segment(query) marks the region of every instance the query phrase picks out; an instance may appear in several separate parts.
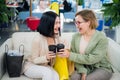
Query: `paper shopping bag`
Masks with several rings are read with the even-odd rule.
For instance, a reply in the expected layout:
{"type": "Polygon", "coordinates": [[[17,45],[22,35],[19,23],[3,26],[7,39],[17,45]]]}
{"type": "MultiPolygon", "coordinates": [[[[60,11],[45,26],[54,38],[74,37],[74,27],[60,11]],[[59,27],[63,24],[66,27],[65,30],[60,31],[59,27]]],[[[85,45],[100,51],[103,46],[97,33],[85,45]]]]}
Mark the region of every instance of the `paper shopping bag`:
{"type": "Polygon", "coordinates": [[[74,71],[75,70],[74,66],[74,62],[73,62],[68,59],[67,58],[68,70],[70,76],[74,71]]]}
{"type": "Polygon", "coordinates": [[[24,50],[24,48],[22,53],[21,54],[20,50],[21,46],[25,47],[22,45],[20,45],[19,50],[20,51],[17,50],[10,50],[9,51],[8,46],[6,43],[5,48],[5,53],[6,57],[5,55],[6,59],[5,57],[6,60],[5,60],[7,68],[7,70],[9,77],[20,77],[22,68],[23,60],[24,54],[23,56],[24,50]]]}
{"type": "Polygon", "coordinates": [[[54,63],[54,68],[57,72],[59,74],[60,80],[69,80],[68,66],[67,63],[67,58],[62,58],[58,56],[56,56],[55,65],[54,63]]]}

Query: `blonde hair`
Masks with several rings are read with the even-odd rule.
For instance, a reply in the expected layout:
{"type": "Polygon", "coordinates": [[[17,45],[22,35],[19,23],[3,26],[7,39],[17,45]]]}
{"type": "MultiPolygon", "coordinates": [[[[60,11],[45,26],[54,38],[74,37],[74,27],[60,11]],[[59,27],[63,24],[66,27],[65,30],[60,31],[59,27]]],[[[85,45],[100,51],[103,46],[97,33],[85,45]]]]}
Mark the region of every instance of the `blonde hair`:
{"type": "Polygon", "coordinates": [[[92,29],[95,29],[98,25],[98,23],[95,15],[93,11],[91,10],[89,10],[85,9],[85,10],[80,11],[76,13],[75,17],[79,15],[87,22],[88,21],[90,21],[90,26],[88,26],[92,29]]]}

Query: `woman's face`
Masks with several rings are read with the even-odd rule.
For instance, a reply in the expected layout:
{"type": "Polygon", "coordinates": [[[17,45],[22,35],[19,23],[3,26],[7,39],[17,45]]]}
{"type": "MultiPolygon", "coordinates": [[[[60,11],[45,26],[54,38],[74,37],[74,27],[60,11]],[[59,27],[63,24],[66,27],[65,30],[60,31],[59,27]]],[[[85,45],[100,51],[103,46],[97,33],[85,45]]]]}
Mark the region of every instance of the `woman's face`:
{"type": "Polygon", "coordinates": [[[59,29],[61,24],[60,23],[60,18],[58,17],[57,16],[54,24],[54,33],[57,34],[59,33],[59,29]]]}
{"type": "Polygon", "coordinates": [[[90,21],[87,21],[87,22],[79,15],[78,14],[75,18],[75,24],[78,29],[78,31],[82,34],[84,34],[90,30],[89,24],[90,26],[90,21]]]}

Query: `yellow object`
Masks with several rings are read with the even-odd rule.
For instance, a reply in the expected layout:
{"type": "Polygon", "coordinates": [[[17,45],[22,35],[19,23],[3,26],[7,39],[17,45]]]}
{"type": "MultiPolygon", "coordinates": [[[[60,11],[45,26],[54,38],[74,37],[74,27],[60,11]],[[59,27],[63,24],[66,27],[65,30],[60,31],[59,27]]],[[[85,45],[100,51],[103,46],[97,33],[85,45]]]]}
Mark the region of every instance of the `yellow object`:
{"type": "Polygon", "coordinates": [[[68,59],[67,58],[68,70],[70,76],[74,71],[74,62],[73,62],[68,59]]]}
{"type": "Polygon", "coordinates": [[[57,2],[53,2],[50,6],[50,9],[53,10],[59,15],[59,4],[57,2]]]}
{"type": "Polygon", "coordinates": [[[60,80],[69,80],[69,73],[68,69],[67,58],[62,58],[58,56],[56,56],[55,65],[54,63],[54,68],[57,72],[59,74],[60,80]]]}

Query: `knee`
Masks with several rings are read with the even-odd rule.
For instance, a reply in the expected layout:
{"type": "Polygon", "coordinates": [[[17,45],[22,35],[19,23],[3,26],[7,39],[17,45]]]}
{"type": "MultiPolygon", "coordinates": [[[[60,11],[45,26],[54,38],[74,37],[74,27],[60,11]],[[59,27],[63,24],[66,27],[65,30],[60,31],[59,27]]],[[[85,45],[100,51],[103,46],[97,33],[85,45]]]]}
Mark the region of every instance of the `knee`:
{"type": "Polygon", "coordinates": [[[47,78],[47,80],[59,80],[59,76],[57,72],[52,69],[49,69],[49,67],[46,71],[45,73],[44,71],[43,78],[47,78]]]}
{"type": "Polygon", "coordinates": [[[80,77],[72,76],[71,75],[70,80],[80,80],[80,77]]]}
{"type": "Polygon", "coordinates": [[[91,77],[87,77],[86,80],[97,80],[95,78],[91,77]]]}
{"type": "Polygon", "coordinates": [[[79,75],[81,74],[73,73],[70,78],[70,80],[80,80],[81,76],[79,75]]]}

